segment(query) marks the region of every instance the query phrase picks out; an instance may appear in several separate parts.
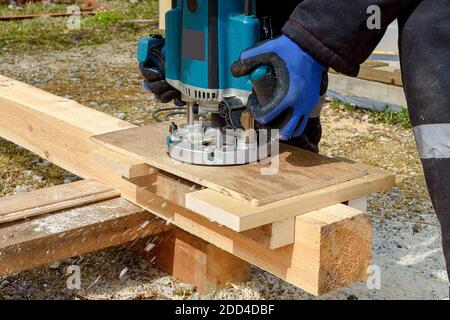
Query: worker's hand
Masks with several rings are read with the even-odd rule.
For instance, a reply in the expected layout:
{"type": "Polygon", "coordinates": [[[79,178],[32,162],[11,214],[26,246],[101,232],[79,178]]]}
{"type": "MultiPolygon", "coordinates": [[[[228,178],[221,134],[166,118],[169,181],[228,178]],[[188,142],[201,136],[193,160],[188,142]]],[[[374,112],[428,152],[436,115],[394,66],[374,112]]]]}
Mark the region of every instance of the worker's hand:
{"type": "Polygon", "coordinates": [[[150,49],[152,53],[152,58],[144,62],[139,63],[139,69],[145,80],[143,82],[143,87],[149,92],[154,94],[158,101],[164,103],[168,103],[171,101],[180,97],[180,93],[175,89],[169,85],[165,79],[164,68],[165,59],[164,50],[164,45],[150,49]]]}
{"type": "Polygon", "coordinates": [[[280,140],[286,140],[300,136],[304,130],[312,112],[319,99],[322,76],[326,68],[285,35],[274,39],[263,42],[252,48],[243,52],[239,60],[232,65],[232,72],[234,76],[239,77],[251,74],[258,66],[266,65],[272,68],[273,76],[275,81],[266,81],[262,80],[253,82],[256,92],[272,92],[268,101],[258,101],[258,97],[254,93],[249,97],[248,106],[251,112],[259,123],[280,129],[280,140]]]}

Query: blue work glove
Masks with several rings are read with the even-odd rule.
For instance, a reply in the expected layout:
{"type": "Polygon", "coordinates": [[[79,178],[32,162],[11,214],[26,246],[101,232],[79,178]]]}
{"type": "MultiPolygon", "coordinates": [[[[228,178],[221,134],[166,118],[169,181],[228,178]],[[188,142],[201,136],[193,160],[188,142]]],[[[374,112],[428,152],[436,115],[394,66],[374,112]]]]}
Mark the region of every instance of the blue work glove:
{"type": "Polygon", "coordinates": [[[240,77],[251,74],[255,69],[261,66],[268,66],[272,68],[273,75],[266,78],[273,78],[273,81],[266,81],[262,80],[253,82],[255,92],[270,92],[269,98],[262,102],[254,93],[249,97],[248,107],[257,122],[280,130],[280,140],[286,140],[300,136],[305,129],[311,113],[318,102],[322,78],[326,68],[312,57],[288,37],[284,35],[275,39],[263,42],[243,52],[238,60],[232,66],[233,76],[240,77]]]}
{"type": "Polygon", "coordinates": [[[151,59],[149,59],[145,62],[140,62],[139,67],[140,73],[144,76],[143,86],[146,91],[153,93],[158,101],[164,103],[168,103],[173,100],[180,99],[180,92],[175,89],[169,85],[165,79],[164,65],[165,63],[165,51],[164,42],[161,44],[151,48],[151,59]]]}

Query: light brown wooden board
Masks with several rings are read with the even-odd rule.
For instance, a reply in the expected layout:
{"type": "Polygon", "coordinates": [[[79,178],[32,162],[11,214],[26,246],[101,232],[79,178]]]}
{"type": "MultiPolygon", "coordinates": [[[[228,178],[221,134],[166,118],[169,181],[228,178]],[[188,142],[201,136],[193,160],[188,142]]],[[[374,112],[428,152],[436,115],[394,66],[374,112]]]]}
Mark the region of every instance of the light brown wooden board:
{"type": "MultiPolygon", "coordinates": [[[[400,87],[404,86],[403,85],[402,77],[400,68],[391,66],[385,62],[373,60],[369,60],[360,66],[360,71],[357,77],[360,79],[383,83],[400,87]]],[[[331,69],[330,70],[331,73],[338,74],[335,70],[331,69]]]]}
{"type": "Polygon", "coordinates": [[[269,165],[254,164],[239,166],[220,167],[200,166],[179,163],[171,159],[167,154],[167,149],[165,142],[168,126],[168,122],[155,125],[134,128],[96,136],[91,139],[114,151],[139,158],[152,166],[211,189],[228,195],[238,199],[247,201],[256,206],[260,206],[347,181],[366,175],[368,171],[362,166],[347,160],[333,159],[288,146],[281,146],[279,161],[279,172],[273,175],[264,175],[260,173],[263,168],[269,168],[269,165]]]}
{"type": "Polygon", "coordinates": [[[363,177],[292,197],[269,204],[257,207],[242,202],[210,189],[205,189],[191,192],[186,194],[185,199],[185,206],[189,209],[211,220],[228,227],[233,230],[240,232],[299,215],[339,203],[346,201],[360,198],[374,192],[385,190],[395,185],[395,178],[383,170],[367,167],[371,173],[363,177]]]}
{"type": "Polygon", "coordinates": [[[121,196],[119,192],[95,180],[85,180],[25,193],[21,193],[0,198],[0,223],[10,222],[37,216],[39,215],[58,211],[110,199],[121,196]]]}

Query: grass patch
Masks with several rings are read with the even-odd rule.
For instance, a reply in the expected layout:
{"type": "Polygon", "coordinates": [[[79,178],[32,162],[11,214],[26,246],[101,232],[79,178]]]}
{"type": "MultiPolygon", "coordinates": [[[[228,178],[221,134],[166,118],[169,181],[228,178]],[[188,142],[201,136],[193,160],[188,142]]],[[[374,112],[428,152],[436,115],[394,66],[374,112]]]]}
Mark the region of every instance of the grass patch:
{"type": "MultiPolygon", "coordinates": [[[[81,15],[81,29],[72,29],[68,27],[70,21],[68,17],[50,18],[45,17],[25,20],[0,21],[0,54],[5,53],[15,54],[20,53],[31,53],[58,50],[66,50],[76,47],[101,44],[113,41],[135,41],[139,38],[157,30],[158,0],[150,0],[134,4],[125,0],[101,1],[111,10],[107,12],[98,12],[94,15],[81,15]],[[140,23],[135,21],[141,19],[151,19],[151,23],[140,23]]],[[[50,12],[50,8],[56,12],[66,12],[67,5],[46,6],[42,4],[27,4],[23,10],[19,10],[20,13],[15,13],[16,10],[8,10],[9,14],[18,14],[44,12],[50,12]]],[[[5,15],[7,5],[0,5],[0,11],[5,15]]]]}
{"type": "Polygon", "coordinates": [[[380,123],[390,125],[399,126],[405,129],[410,129],[412,127],[409,116],[408,109],[404,107],[402,107],[401,111],[395,111],[389,110],[389,106],[386,105],[381,111],[375,110],[367,110],[359,108],[347,102],[342,101],[338,99],[333,99],[331,103],[332,108],[337,109],[343,109],[348,111],[360,113],[368,116],[370,122],[375,123],[380,123]]]}
{"type": "Polygon", "coordinates": [[[96,25],[94,24],[101,25],[114,24],[120,21],[126,20],[128,17],[125,13],[119,12],[99,12],[90,19],[90,23],[96,25]]]}
{"type": "Polygon", "coordinates": [[[373,110],[369,111],[369,115],[371,119],[378,122],[390,125],[399,125],[403,128],[408,129],[412,128],[409,116],[408,109],[403,106],[401,110],[397,112],[389,110],[389,106],[385,106],[383,111],[379,111],[373,110]]]}

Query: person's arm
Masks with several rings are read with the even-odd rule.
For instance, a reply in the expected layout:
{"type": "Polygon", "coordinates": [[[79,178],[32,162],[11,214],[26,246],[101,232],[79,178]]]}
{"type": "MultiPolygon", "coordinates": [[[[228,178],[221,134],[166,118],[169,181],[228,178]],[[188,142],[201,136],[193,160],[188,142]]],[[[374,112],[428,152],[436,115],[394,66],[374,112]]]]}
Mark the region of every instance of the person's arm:
{"type": "Polygon", "coordinates": [[[369,57],[383,36],[389,24],[394,21],[405,6],[413,2],[418,2],[422,0],[341,0],[337,1],[321,0],[303,0],[296,8],[283,28],[282,32],[325,66],[333,68],[337,71],[355,77],[359,71],[359,65],[369,57]],[[367,9],[374,4],[380,8],[381,29],[368,29],[367,22],[371,15],[367,9]]]}

